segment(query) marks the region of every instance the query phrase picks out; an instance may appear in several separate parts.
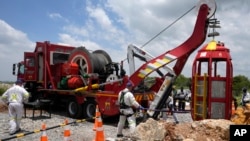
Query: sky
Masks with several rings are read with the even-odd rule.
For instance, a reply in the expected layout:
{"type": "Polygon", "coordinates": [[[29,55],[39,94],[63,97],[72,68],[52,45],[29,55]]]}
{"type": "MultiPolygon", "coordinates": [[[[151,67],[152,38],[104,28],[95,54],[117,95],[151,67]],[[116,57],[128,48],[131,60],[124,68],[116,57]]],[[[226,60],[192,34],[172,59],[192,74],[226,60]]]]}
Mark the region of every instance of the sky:
{"type": "MultiPolygon", "coordinates": [[[[156,57],[165,52],[174,48],[183,43],[191,35],[197,15],[197,9],[195,8],[171,26],[170,25],[190,9],[198,4],[199,0],[63,0],[27,0],[23,1],[17,0],[0,0],[0,7],[0,81],[14,81],[17,77],[12,75],[12,64],[23,60],[23,52],[33,52],[35,48],[35,42],[49,41],[56,44],[66,44],[78,47],[83,46],[92,51],[99,49],[107,51],[114,63],[126,59],[128,45],[132,44],[140,47],[151,39],[166,27],[170,27],[144,47],[142,48],[156,57]]],[[[233,66],[233,75],[244,75],[250,78],[250,51],[248,42],[250,39],[250,0],[216,0],[216,11],[214,17],[220,21],[221,28],[215,30],[221,34],[214,39],[218,41],[224,42],[226,48],[230,49],[233,66]]],[[[186,63],[182,72],[186,77],[191,77],[192,64],[197,52],[193,52],[186,63]]],[[[213,38],[207,38],[200,48],[210,42],[213,38]]],[[[206,2],[210,0],[202,0],[206,2]]]]}

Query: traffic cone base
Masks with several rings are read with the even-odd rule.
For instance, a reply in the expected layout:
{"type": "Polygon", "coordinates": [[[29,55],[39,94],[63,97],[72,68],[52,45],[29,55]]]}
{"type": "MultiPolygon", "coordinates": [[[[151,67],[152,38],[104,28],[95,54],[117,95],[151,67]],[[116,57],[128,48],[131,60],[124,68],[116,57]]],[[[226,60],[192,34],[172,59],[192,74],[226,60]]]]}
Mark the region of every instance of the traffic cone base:
{"type": "Polygon", "coordinates": [[[64,137],[69,137],[70,135],[70,130],[69,129],[65,129],[64,132],[64,137]]]}
{"type": "Polygon", "coordinates": [[[40,141],[48,141],[48,137],[46,136],[41,136],[41,137],[40,141]]]}

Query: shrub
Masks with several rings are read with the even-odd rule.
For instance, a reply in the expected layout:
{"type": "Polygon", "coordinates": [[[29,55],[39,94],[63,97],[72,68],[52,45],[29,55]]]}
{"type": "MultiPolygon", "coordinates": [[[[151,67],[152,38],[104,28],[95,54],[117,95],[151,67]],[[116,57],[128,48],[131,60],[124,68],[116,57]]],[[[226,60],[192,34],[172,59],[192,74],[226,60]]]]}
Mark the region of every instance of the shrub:
{"type": "Polygon", "coordinates": [[[10,84],[0,83],[0,95],[1,97],[3,93],[10,87],[12,86],[10,84]]]}

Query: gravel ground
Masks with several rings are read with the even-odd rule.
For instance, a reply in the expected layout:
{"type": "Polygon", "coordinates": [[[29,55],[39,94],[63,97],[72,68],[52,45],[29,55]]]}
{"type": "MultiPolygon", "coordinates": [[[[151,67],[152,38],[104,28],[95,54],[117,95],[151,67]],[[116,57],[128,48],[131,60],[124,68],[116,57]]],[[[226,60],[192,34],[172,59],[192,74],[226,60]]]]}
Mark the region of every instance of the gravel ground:
{"type": "MultiPolygon", "coordinates": [[[[27,118],[23,118],[21,126],[22,130],[23,131],[19,133],[27,133],[34,132],[35,133],[20,137],[19,138],[7,139],[13,136],[10,136],[8,131],[9,127],[8,120],[8,113],[7,109],[0,112],[0,141],[6,140],[17,141],[40,141],[41,132],[35,132],[36,130],[40,130],[43,123],[45,123],[47,128],[52,128],[50,127],[58,126],[64,123],[65,119],[68,119],[68,123],[72,123],[76,120],[65,116],[66,114],[65,112],[57,111],[53,111],[50,119],[49,114],[44,111],[41,117],[39,109],[36,111],[34,120],[32,117],[32,110],[27,110],[27,118]]],[[[64,140],[64,128],[69,128],[71,133],[70,139],[74,141],[94,141],[96,134],[93,130],[94,122],[83,121],[79,123],[66,125],[67,126],[59,126],[61,127],[51,129],[46,131],[47,137],[48,135],[48,140],[55,141],[64,140]]],[[[108,141],[114,141],[116,137],[116,132],[117,128],[118,118],[111,118],[107,119],[103,119],[103,126],[105,139],[108,141]]],[[[176,113],[177,118],[180,123],[185,122],[191,122],[192,120],[190,113],[176,113]]],[[[166,119],[163,119],[167,122],[175,122],[173,116],[168,115],[166,119]]],[[[128,134],[128,128],[125,128],[123,132],[125,136],[128,134]]],[[[15,137],[19,134],[17,134],[16,133],[15,137]]]]}
{"type": "MultiPolygon", "coordinates": [[[[57,141],[65,139],[64,138],[64,128],[68,127],[70,129],[71,133],[71,134],[70,138],[74,141],[92,141],[95,137],[95,131],[93,131],[94,124],[91,122],[83,121],[85,122],[80,122],[76,124],[71,124],[64,126],[60,126],[60,127],[45,131],[49,140],[53,141],[57,141]]],[[[48,113],[42,113],[44,114],[40,117],[38,112],[37,110],[36,116],[34,120],[32,120],[31,115],[32,117],[31,111],[28,111],[27,118],[23,118],[21,126],[22,130],[23,131],[19,133],[25,133],[32,132],[36,130],[40,130],[41,128],[42,123],[45,123],[47,128],[48,128],[60,125],[60,124],[64,123],[65,119],[67,118],[69,123],[71,123],[75,121],[75,119],[73,119],[63,116],[57,115],[52,113],[52,117],[48,119],[48,113]]],[[[5,139],[11,137],[9,134],[8,130],[9,126],[8,121],[8,115],[7,111],[5,112],[0,113],[0,127],[2,127],[0,130],[0,140],[3,139],[15,141],[40,141],[41,132],[39,132],[31,134],[21,137],[13,139],[5,139]]],[[[116,135],[116,125],[105,125],[107,124],[103,125],[105,138],[110,141],[114,140],[114,139],[116,135]]],[[[124,129],[125,133],[129,129],[124,129]]]]}

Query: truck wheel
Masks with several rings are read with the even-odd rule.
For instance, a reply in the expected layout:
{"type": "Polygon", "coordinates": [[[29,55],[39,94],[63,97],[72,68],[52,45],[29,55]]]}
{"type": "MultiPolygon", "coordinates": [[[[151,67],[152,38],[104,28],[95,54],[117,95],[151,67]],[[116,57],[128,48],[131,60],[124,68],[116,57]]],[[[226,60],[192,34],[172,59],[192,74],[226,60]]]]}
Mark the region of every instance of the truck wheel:
{"type": "Polygon", "coordinates": [[[69,101],[67,110],[69,117],[74,118],[80,118],[82,115],[82,110],[83,112],[82,108],[83,107],[79,104],[74,100],[70,101],[69,101]]]}
{"type": "Polygon", "coordinates": [[[86,100],[88,101],[84,102],[83,107],[83,114],[84,118],[88,118],[86,119],[93,118],[95,116],[96,108],[96,102],[93,100],[86,100]]]}

